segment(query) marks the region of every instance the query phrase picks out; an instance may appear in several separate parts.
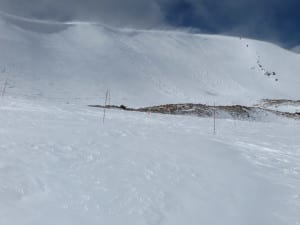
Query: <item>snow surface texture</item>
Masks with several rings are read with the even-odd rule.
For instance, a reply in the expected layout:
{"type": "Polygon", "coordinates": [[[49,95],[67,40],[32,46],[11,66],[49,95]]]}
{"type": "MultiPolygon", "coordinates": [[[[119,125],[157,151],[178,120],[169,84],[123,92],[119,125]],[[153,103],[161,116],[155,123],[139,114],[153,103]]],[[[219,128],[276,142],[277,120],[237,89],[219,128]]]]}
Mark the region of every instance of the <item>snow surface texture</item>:
{"type": "Polygon", "coordinates": [[[59,107],[46,104],[40,104],[7,98],[2,103],[0,114],[0,200],[0,224],[28,225],[105,224],[179,224],[203,224],[207,225],[232,224],[255,224],[290,225],[300,223],[300,141],[297,135],[300,131],[300,123],[293,120],[285,120],[267,123],[224,120],[217,120],[217,136],[212,136],[212,120],[193,117],[173,116],[117,111],[109,111],[105,123],[102,125],[102,113],[96,109],[74,106],[59,107]]]}
{"type": "Polygon", "coordinates": [[[283,105],[281,106],[277,106],[267,107],[270,109],[283,112],[297,113],[300,112],[300,106],[298,105],[299,106],[289,105],[283,105]]]}
{"type": "Polygon", "coordinates": [[[193,102],[240,103],[251,104],[263,98],[299,98],[299,55],[289,52],[271,44],[238,38],[187,34],[180,32],[118,30],[103,26],[79,23],[63,24],[25,20],[3,14],[0,23],[0,84],[6,89],[0,102],[0,225],[108,225],[126,224],[135,225],[195,225],[259,225],[263,224],[282,225],[300,225],[300,121],[280,119],[264,122],[217,120],[217,136],[212,135],[213,120],[209,119],[107,110],[106,121],[102,123],[102,111],[85,105],[101,102],[107,88],[111,89],[113,103],[134,106],[146,106],[164,103],[193,102]],[[258,61],[266,71],[276,72],[276,77],[265,75],[258,61]]]}

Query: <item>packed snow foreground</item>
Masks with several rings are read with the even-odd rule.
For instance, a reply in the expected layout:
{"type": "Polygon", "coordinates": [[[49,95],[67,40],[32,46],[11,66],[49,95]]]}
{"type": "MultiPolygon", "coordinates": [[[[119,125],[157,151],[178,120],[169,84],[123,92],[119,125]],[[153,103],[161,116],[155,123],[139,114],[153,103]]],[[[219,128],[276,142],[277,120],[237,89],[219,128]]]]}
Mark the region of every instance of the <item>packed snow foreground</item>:
{"type": "Polygon", "coordinates": [[[145,106],[184,102],[252,105],[264,98],[274,99],[279,98],[299,100],[300,73],[299,55],[267,43],[231,37],[199,35],[176,32],[119,30],[96,25],[76,23],[62,24],[27,20],[9,15],[0,15],[0,83],[3,95],[0,104],[0,225],[97,225],[102,224],[161,225],[259,225],[263,224],[282,225],[300,225],[300,120],[276,117],[253,121],[225,119],[216,119],[216,135],[213,135],[213,119],[188,116],[176,116],[112,110],[108,110],[103,124],[103,109],[86,107],[90,104],[103,104],[105,91],[110,88],[112,103],[136,106],[145,106]]]}

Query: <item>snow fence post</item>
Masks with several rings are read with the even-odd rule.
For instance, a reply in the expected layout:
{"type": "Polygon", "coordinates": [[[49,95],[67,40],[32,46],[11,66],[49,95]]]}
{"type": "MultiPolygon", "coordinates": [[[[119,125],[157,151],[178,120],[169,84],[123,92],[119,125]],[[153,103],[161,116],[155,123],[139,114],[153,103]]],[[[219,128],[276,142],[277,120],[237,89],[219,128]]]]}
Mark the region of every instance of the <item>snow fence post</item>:
{"type": "Polygon", "coordinates": [[[109,89],[107,89],[105,96],[105,101],[103,115],[103,124],[105,122],[106,110],[107,102],[109,93],[109,89]]]}
{"type": "Polygon", "coordinates": [[[214,102],[213,113],[213,134],[216,135],[216,106],[214,102]]]}
{"type": "Polygon", "coordinates": [[[111,103],[111,93],[109,88],[108,90],[108,104],[110,107],[111,103]]]}

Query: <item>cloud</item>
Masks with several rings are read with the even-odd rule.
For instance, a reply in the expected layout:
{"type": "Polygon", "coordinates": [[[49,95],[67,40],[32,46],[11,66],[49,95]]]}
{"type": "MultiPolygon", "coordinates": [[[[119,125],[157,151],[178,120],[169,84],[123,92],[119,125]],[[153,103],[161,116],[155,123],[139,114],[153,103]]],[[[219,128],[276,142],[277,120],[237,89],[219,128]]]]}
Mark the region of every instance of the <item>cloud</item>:
{"type": "Polygon", "coordinates": [[[166,26],[180,27],[182,28],[189,27],[196,28],[208,33],[239,35],[255,38],[273,41],[289,47],[300,43],[300,16],[299,12],[300,6],[300,0],[294,0],[217,0],[0,0],[0,6],[1,10],[21,16],[40,19],[48,19],[61,21],[80,20],[98,21],[116,26],[121,26],[141,28],[148,28],[166,26]]]}
{"type": "Polygon", "coordinates": [[[205,32],[214,33],[223,33],[237,35],[241,35],[254,38],[269,40],[274,42],[278,42],[286,46],[291,46],[300,42],[300,13],[299,15],[300,4],[300,0],[228,0],[170,0],[165,2],[165,11],[167,15],[167,23],[177,26],[192,26],[200,28],[205,32]]]}
{"type": "Polygon", "coordinates": [[[40,19],[46,19],[62,21],[77,20],[87,20],[98,21],[118,26],[122,26],[145,27],[158,25],[159,23],[163,23],[163,16],[160,10],[160,8],[156,1],[142,0],[25,0],[0,0],[0,7],[3,11],[21,16],[40,19]]]}
{"type": "Polygon", "coordinates": [[[299,53],[300,55],[300,45],[293,47],[294,48],[290,49],[296,53],[299,53]]]}

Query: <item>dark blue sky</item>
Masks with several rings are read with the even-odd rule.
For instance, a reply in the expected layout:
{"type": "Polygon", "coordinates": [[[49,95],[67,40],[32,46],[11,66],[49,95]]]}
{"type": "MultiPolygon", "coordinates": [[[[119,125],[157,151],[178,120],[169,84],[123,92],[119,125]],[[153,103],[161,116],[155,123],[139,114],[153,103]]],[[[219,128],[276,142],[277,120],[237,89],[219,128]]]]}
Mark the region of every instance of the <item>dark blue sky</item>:
{"type": "Polygon", "coordinates": [[[200,1],[186,0],[181,0],[183,1],[170,2],[163,6],[166,13],[166,19],[169,24],[178,27],[193,27],[201,29],[203,32],[214,33],[221,33],[244,36],[277,42],[287,47],[289,47],[300,44],[300,0],[284,0],[279,1],[275,0],[262,0],[258,1],[254,0],[246,0],[242,1],[238,0],[224,0],[220,1],[204,0],[200,1]]]}
{"type": "Polygon", "coordinates": [[[5,12],[28,17],[42,19],[47,19],[63,21],[70,20],[91,20],[111,24],[111,25],[142,28],[158,28],[171,27],[182,28],[195,28],[204,33],[225,34],[242,36],[271,41],[288,48],[296,45],[300,45],[300,0],[0,0],[0,10],[5,12]]]}

